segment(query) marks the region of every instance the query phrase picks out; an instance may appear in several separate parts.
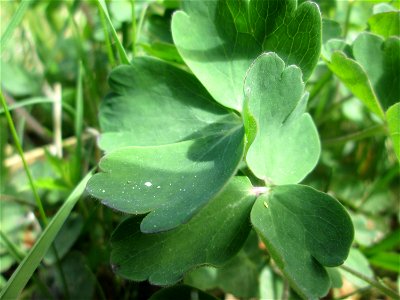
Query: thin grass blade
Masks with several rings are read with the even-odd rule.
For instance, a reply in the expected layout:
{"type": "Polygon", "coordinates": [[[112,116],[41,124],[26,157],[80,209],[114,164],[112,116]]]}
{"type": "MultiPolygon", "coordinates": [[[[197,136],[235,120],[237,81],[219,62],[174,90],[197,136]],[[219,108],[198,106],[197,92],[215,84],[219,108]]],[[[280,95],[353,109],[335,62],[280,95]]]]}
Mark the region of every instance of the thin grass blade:
{"type": "Polygon", "coordinates": [[[89,172],[76,187],[50,222],[28,254],[21,263],[13,274],[0,294],[0,299],[18,299],[19,295],[31,277],[50,247],[62,226],[66,220],[75,205],[84,191],[88,180],[92,177],[93,172],[89,172]]]}

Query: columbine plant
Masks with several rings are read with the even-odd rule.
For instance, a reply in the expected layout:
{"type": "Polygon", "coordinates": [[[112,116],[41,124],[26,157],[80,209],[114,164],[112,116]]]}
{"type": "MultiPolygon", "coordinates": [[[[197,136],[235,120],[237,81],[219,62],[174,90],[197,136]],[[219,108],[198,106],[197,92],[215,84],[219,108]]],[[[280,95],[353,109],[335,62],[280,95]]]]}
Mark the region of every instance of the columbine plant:
{"type": "Polygon", "coordinates": [[[309,1],[297,6],[297,0],[256,1],[194,1],[184,0],[183,10],[173,14],[172,33],[176,47],[193,74],[156,59],[144,57],[134,59],[132,64],[118,67],[112,71],[109,81],[112,91],[101,106],[100,121],[103,132],[99,144],[106,154],[99,164],[101,171],[90,180],[87,189],[94,196],[113,209],[132,215],[120,223],[113,235],[111,261],[116,273],[126,278],[138,281],[146,280],[159,285],[171,285],[179,281],[186,272],[203,264],[221,266],[239,251],[253,228],[264,242],[270,254],[297,293],[305,298],[319,298],[327,293],[331,284],[326,268],[341,265],[346,258],[353,238],[353,228],[349,217],[342,205],[332,197],[300,183],[319,161],[320,145],[317,129],[306,110],[308,97],[304,83],[310,76],[319,58],[321,43],[321,17],[317,6],[309,1]],[[248,172],[251,179],[257,178],[265,185],[254,187],[248,176],[238,176],[239,165],[248,172]]]}

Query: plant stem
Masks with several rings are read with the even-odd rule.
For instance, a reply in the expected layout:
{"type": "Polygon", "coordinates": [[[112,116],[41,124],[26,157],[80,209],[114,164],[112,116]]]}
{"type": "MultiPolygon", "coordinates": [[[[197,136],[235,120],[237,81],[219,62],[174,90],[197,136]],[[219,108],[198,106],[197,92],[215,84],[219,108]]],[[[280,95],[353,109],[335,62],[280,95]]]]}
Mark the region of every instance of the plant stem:
{"type": "Polygon", "coordinates": [[[135,5],[135,0],[130,0],[131,4],[132,16],[132,34],[131,32],[132,40],[132,56],[135,57],[136,55],[136,30],[137,30],[136,26],[136,22],[135,5]]]}
{"type": "Polygon", "coordinates": [[[102,25],[105,41],[107,52],[108,59],[112,68],[113,67],[115,66],[115,58],[114,53],[112,48],[109,34],[104,12],[102,11],[104,10],[99,9],[99,13],[100,19],[102,25]]]}
{"type": "Polygon", "coordinates": [[[355,0],[349,0],[348,2],[348,6],[346,12],[345,22],[343,31],[343,35],[344,39],[346,39],[348,32],[350,23],[350,19],[353,6],[355,2],[355,0]]]}
{"type": "Polygon", "coordinates": [[[21,262],[24,256],[24,255],[20,249],[9,239],[8,238],[6,234],[0,229],[0,237],[2,238],[3,242],[3,243],[6,247],[8,251],[11,255],[18,263],[21,262]]]}
{"type": "Polygon", "coordinates": [[[7,103],[5,101],[2,91],[0,91],[0,100],[4,109],[5,115],[17,150],[21,158],[25,172],[27,176],[37,205],[42,222],[45,226],[49,223],[43,207],[42,202],[40,198],[35,185],[29,168],[24,157],[24,153],[19,140],[14,124],[8,109],[7,103]]]}
{"type": "Polygon", "coordinates": [[[311,102],[319,93],[325,85],[331,79],[333,74],[332,73],[331,71],[327,71],[322,77],[320,80],[318,80],[310,91],[309,102],[311,102]]]}
{"type": "Polygon", "coordinates": [[[322,141],[325,146],[331,146],[345,143],[349,141],[355,141],[367,138],[374,136],[378,134],[384,133],[385,129],[386,128],[382,125],[375,125],[363,130],[353,133],[340,137],[328,139],[322,141]]]}
{"type": "Polygon", "coordinates": [[[139,40],[143,25],[146,14],[148,8],[148,4],[145,4],[142,9],[142,10],[139,21],[137,31],[136,37],[136,41],[140,41],[139,40]]]}
{"type": "Polygon", "coordinates": [[[118,51],[120,58],[122,64],[130,64],[129,60],[126,54],[125,50],[118,37],[118,35],[112,23],[110,16],[109,17],[107,6],[105,0],[97,0],[97,2],[98,8],[104,12],[105,19],[106,19],[111,30],[112,35],[118,51]]]}
{"type": "Polygon", "coordinates": [[[394,299],[400,300],[400,295],[391,289],[380,283],[374,279],[370,278],[359,272],[348,267],[349,266],[341,265],[340,268],[353,275],[368,283],[380,291],[384,294],[394,299]]]}

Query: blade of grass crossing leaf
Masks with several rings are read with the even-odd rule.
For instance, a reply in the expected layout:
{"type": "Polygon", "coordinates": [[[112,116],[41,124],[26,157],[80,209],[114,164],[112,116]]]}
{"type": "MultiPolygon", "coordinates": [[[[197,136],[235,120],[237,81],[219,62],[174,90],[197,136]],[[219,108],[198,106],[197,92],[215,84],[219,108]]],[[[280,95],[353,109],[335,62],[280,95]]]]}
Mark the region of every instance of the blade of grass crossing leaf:
{"type": "Polygon", "coordinates": [[[129,60],[125,51],[119,39],[115,29],[109,16],[106,4],[104,0],[97,0],[97,2],[99,9],[103,11],[109,26],[110,26],[111,30],[111,32],[115,41],[121,61],[124,64],[129,64],[129,60]]]}
{"type": "Polygon", "coordinates": [[[13,32],[18,25],[19,25],[23,18],[23,17],[29,6],[33,1],[31,0],[22,0],[20,4],[17,9],[6,29],[1,37],[0,44],[1,44],[0,49],[0,53],[2,54],[5,47],[8,41],[11,37],[13,32]]]}
{"type": "Polygon", "coordinates": [[[76,203],[80,198],[85,189],[87,182],[92,176],[93,172],[89,172],[82,180],[71,193],[62,206],[50,222],[28,254],[15,271],[0,294],[0,299],[17,299],[19,295],[31,277],[50,247],[62,226],[66,220],[76,203]]]}
{"type": "Polygon", "coordinates": [[[9,126],[15,145],[20,156],[27,176],[39,211],[41,219],[44,225],[47,225],[48,221],[40,198],[36,188],[29,168],[27,164],[25,159],[23,150],[16,131],[14,123],[8,109],[8,107],[3,95],[2,91],[0,91],[0,100],[2,104],[6,117],[9,126]]]}

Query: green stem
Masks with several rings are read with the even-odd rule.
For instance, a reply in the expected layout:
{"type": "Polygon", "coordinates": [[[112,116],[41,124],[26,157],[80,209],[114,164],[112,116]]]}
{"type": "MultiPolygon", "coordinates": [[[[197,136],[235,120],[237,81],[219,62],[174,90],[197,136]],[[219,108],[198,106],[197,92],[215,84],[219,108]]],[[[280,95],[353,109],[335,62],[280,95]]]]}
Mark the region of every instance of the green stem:
{"type": "Polygon", "coordinates": [[[331,146],[345,143],[349,141],[355,141],[371,137],[385,132],[385,127],[382,125],[376,125],[366,129],[347,135],[340,137],[328,139],[322,141],[323,145],[327,146],[331,146]]]}
{"type": "Polygon", "coordinates": [[[130,3],[131,1],[132,19],[132,54],[134,58],[136,55],[136,30],[137,30],[136,26],[136,22],[135,5],[135,0],[131,0],[130,3]]]}
{"type": "Polygon", "coordinates": [[[343,36],[345,40],[346,38],[349,30],[350,20],[351,14],[353,6],[355,2],[355,0],[349,0],[348,2],[348,6],[346,11],[345,24],[344,22],[343,36]]]}
{"type": "MultiPolygon", "coordinates": [[[[25,159],[24,153],[19,140],[15,127],[3,95],[2,91],[0,91],[0,98],[6,117],[8,123],[10,128],[11,133],[13,137],[15,145],[20,156],[27,176],[37,205],[42,222],[45,227],[48,225],[48,220],[43,207],[42,202],[40,198],[35,185],[29,168],[25,159]]],[[[66,284],[65,278],[57,252],[53,245],[53,249],[57,259],[57,264],[63,283],[66,284]]],[[[66,285],[63,286],[68,296],[68,289],[66,285]]]]}
{"type": "Polygon", "coordinates": [[[331,79],[333,74],[332,73],[331,71],[327,71],[322,77],[320,80],[318,80],[311,90],[310,92],[309,101],[310,102],[316,97],[325,85],[331,79]]]}
{"type": "Polygon", "coordinates": [[[6,247],[8,251],[15,260],[19,263],[21,262],[24,256],[24,255],[20,249],[9,239],[8,238],[6,234],[0,229],[0,237],[2,238],[3,242],[3,243],[6,247]]]}
{"type": "Polygon", "coordinates": [[[69,298],[70,300],[70,295],[68,285],[66,279],[65,273],[64,273],[59,255],[54,243],[51,246],[51,248],[53,252],[56,259],[56,263],[57,269],[59,273],[64,292],[64,298],[68,300],[69,298]]]}
{"type": "Polygon", "coordinates": [[[38,208],[41,219],[44,225],[48,225],[48,220],[43,207],[42,202],[40,198],[35,185],[29,168],[25,159],[23,150],[20,143],[15,127],[3,95],[2,91],[0,91],[0,100],[4,109],[5,115],[12,135],[15,145],[20,156],[22,161],[25,172],[27,176],[38,208]]]}
{"type": "Polygon", "coordinates": [[[342,265],[340,268],[351,274],[368,283],[380,291],[384,294],[390,297],[390,298],[400,300],[400,295],[391,289],[380,283],[374,279],[370,278],[359,272],[348,267],[349,266],[342,265]]]}
{"type": "Polygon", "coordinates": [[[113,68],[116,64],[115,61],[115,56],[112,47],[108,30],[107,24],[103,10],[99,9],[100,20],[102,25],[105,41],[107,52],[108,59],[110,63],[110,64],[113,68]]]}
{"type": "Polygon", "coordinates": [[[143,25],[146,14],[148,8],[148,4],[145,4],[142,9],[142,10],[139,21],[137,31],[136,37],[136,41],[140,41],[139,40],[143,25]]]}
{"type": "Polygon", "coordinates": [[[112,23],[110,16],[109,16],[105,0],[97,0],[98,8],[104,12],[104,15],[106,19],[111,30],[112,35],[118,51],[122,64],[130,64],[129,60],[126,54],[125,50],[120,41],[118,37],[118,35],[112,23]]]}
{"type": "Polygon", "coordinates": [[[85,72],[88,82],[88,87],[90,94],[90,99],[93,101],[88,101],[88,108],[90,120],[89,121],[92,126],[97,126],[98,119],[96,118],[97,114],[97,108],[98,104],[96,100],[99,98],[97,91],[94,87],[95,87],[95,80],[93,76],[93,72],[86,70],[90,70],[89,64],[84,48],[83,43],[79,29],[77,24],[74,18],[73,11],[69,9],[69,18],[72,24],[73,30],[76,36],[77,43],[77,47],[81,58],[82,65],[87,72],[85,72]]]}

